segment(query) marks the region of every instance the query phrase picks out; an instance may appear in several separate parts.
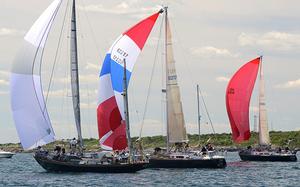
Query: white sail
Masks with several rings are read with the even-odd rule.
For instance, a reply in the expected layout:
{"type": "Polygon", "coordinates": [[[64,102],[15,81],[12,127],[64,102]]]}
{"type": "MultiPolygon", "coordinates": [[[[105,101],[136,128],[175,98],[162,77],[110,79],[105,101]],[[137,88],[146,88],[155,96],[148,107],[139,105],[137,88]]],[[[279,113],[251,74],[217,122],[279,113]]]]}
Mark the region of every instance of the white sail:
{"type": "Polygon", "coordinates": [[[267,113],[266,109],[265,92],[265,85],[263,73],[262,62],[261,60],[260,67],[260,76],[259,95],[259,144],[262,145],[270,145],[270,140],[268,128],[267,113]]]}
{"type": "Polygon", "coordinates": [[[11,82],[11,105],[15,124],[22,145],[24,149],[32,149],[40,145],[46,144],[55,140],[54,138],[54,134],[46,107],[42,89],[40,72],[41,70],[42,55],[47,38],[51,27],[58,10],[61,4],[61,0],[54,0],[53,2],[43,13],[37,20],[28,32],[24,38],[24,46],[20,51],[12,65],[11,82]]]}
{"type": "Polygon", "coordinates": [[[167,86],[166,84],[167,104],[167,114],[168,142],[170,143],[174,143],[187,142],[188,140],[186,132],[184,117],[182,108],[182,104],[180,98],[180,92],[177,80],[177,76],[176,72],[174,56],[173,55],[172,42],[171,29],[170,31],[169,21],[167,17],[166,19],[166,55],[166,78],[167,86]]]}

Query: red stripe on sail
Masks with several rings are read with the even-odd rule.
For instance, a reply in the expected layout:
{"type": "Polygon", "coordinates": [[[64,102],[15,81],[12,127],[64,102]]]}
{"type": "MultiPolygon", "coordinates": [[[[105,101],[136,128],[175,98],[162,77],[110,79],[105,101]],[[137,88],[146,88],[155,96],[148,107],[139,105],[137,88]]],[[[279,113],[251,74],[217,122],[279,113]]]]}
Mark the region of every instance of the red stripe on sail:
{"type": "Polygon", "coordinates": [[[137,24],[132,27],[124,33],[122,34],[129,36],[138,46],[141,50],[142,50],[147,39],[156,21],[159,14],[160,13],[156,13],[141,21],[137,24]]]}
{"type": "Polygon", "coordinates": [[[123,150],[127,148],[126,130],[125,121],[124,123],[122,119],[121,125],[117,127],[109,137],[104,140],[103,145],[107,146],[112,148],[112,150],[123,150]]]}
{"type": "Polygon", "coordinates": [[[108,137],[106,139],[103,143],[103,145],[110,147],[114,150],[119,150],[124,149],[127,147],[126,138],[126,131],[125,124],[122,123],[122,119],[114,96],[113,96],[99,105],[97,109],[97,113],[98,131],[100,139],[106,134],[112,130],[112,134],[108,137]]]}
{"type": "Polygon", "coordinates": [[[227,112],[229,119],[232,131],[232,138],[235,142],[239,143],[246,140],[250,140],[249,139],[251,135],[250,133],[249,116],[249,106],[252,93],[253,89],[256,79],[260,62],[260,58],[256,58],[241,67],[234,75],[231,79],[227,87],[226,94],[226,104],[227,112]]]}

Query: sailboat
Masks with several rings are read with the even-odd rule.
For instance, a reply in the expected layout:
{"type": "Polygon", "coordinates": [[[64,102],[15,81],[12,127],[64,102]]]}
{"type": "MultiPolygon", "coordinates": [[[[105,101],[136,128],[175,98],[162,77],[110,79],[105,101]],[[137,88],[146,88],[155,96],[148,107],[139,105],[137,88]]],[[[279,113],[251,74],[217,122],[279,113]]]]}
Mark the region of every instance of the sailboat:
{"type": "Polygon", "coordinates": [[[245,161],[297,161],[296,153],[288,150],[282,151],[280,149],[276,151],[271,150],[271,145],[268,127],[267,113],[265,97],[265,90],[262,61],[262,56],[261,56],[250,61],[240,68],[234,75],[231,79],[227,87],[226,94],[226,106],[229,119],[232,131],[232,138],[234,142],[239,143],[249,140],[251,135],[250,131],[249,118],[249,105],[251,97],[252,92],[255,84],[257,75],[259,69],[259,138],[259,147],[256,149],[254,149],[250,146],[245,150],[240,151],[239,154],[240,158],[245,161]]]}
{"type": "Polygon", "coordinates": [[[165,63],[166,69],[165,73],[166,77],[166,89],[162,90],[165,94],[166,100],[166,109],[167,116],[166,120],[167,128],[167,135],[166,142],[167,148],[165,152],[157,148],[154,153],[149,160],[149,167],[152,168],[222,168],[226,167],[226,162],[224,157],[213,153],[213,151],[205,153],[199,151],[193,152],[188,149],[188,138],[185,125],[184,115],[182,107],[181,96],[176,71],[175,60],[173,54],[172,35],[168,15],[168,7],[164,7],[165,17],[164,15],[165,35],[165,63]]]}
{"type": "MultiPolygon", "coordinates": [[[[71,74],[71,82],[73,106],[75,121],[78,137],[78,142],[79,150],[75,153],[66,153],[57,147],[57,153],[50,153],[42,149],[41,146],[55,141],[55,134],[52,127],[45,100],[43,93],[41,77],[41,69],[44,50],[49,33],[59,10],[62,4],[62,0],[54,0],[50,6],[44,11],[27,33],[24,38],[24,45],[13,64],[11,76],[11,103],[14,121],[23,148],[29,150],[38,148],[34,155],[35,160],[47,171],[90,172],[115,173],[135,172],[145,168],[148,163],[140,162],[136,162],[132,160],[124,161],[116,161],[112,152],[105,151],[88,153],[84,151],[84,144],[81,131],[80,98],[79,90],[80,91],[78,75],[78,53],[77,48],[76,7],[75,0],[70,3],[72,12],[70,22],[70,52],[71,74]]],[[[116,142],[116,146],[119,146],[120,142],[116,142]]],[[[105,92],[105,90],[99,90],[105,92]]]]}

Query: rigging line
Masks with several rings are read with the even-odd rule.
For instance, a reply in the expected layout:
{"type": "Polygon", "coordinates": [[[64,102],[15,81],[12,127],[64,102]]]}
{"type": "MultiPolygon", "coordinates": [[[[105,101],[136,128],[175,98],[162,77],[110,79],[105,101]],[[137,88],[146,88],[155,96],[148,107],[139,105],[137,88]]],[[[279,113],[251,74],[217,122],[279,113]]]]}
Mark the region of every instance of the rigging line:
{"type": "MultiPolygon", "coordinates": [[[[81,33],[85,33],[83,32],[81,32],[79,36],[82,38],[82,45],[78,45],[79,49],[81,49],[82,53],[81,52],[82,56],[79,55],[80,60],[78,61],[80,62],[84,62],[84,66],[88,66],[88,62],[85,60],[82,59],[87,59],[86,50],[85,52],[85,47],[82,46],[85,46],[85,36],[81,33]]],[[[90,102],[89,97],[90,97],[89,90],[89,81],[87,81],[86,85],[85,83],[86,88],[85,91],[87,98],[87,108],[85,110],[81,110],[81,112],[85,112],[89,110],[90,106],[90,102]]],[[[88,134],[91,138],[90,122],[90,118],[88,116],[87,125],[88,134]]],[[[80,13],[77,13],[78,19],[77,18],[78,24],[78,25],[82,25],[81,19],[82,17],[80,13]]],[[[85,84],[83,82],[85,81],[81,81],[81,85],[85,84]]],[[[86,115],[83,115],[82,118],[82,120],[86,119],[83,117],[86,115]]],[[[84,28],[83,26],[79,28],[83,28],[82,31],[83,31],[85,27],[84,28]]],[[[79,75],[79,79],[83,77],[79,75]]],[[[81,31],[81,29],[77,30],[80,31],[81,31]]],[[[84,92],[80,92],[81,94],[84,92]]],[[[81,105],[82,101],[81,99],[81,103],[80,103],[81,105]]],[[[78,40],[77,40],[78,42],[80,41],[78,40]]],[[[79,68],[78,71],[80,70],[79,68]]],[[[82,97],[80,98],[83,99],[82,97]]]]}
{"type": "Polygon", "coordinates": [[[205,101],[203,96],[201,92],[201,91],[200,87],[199,90],[203,103],[204,104],[207,115],[210,122],[211,127],[215,136],[215,133],[216,135],[215,130],[213,126],[212,121],[209,114],[205,101]]]}
{"type": "MultiPolygon", "coordinates": [[[[65,108],[66,112],[61,114],[65,114],[66,116],[66,124],[68,125],[70,121],[70,117],[69,113],[70,109],[69,106],[71,106],[67,103],[69,103],[68,90],[69,86],[68,82],[70,79],[69,75],[70,71],[70,63],[64,63],[65,65],[64,70],[65,68],[65,72],[64,76],[65,80],[64,81],[64,86],[65,92],[64,90],[65,96],[66,97],[62,97],[63,99],[63,107],[65,108]]],[[[70,42],[67,42],[66,49],[67,47],[66,51],[70,52],[70,42]]],[[[66,137],[71,137],[71,130],[70,128],[66,128],[68,129],[68,136],[66,137]]],[[[70,30],[70,24],[68,24],[67,30],[70,30]]],[[[71,13],[71,11],[70,10],[69,13],[69,17],[71,13]]]]}
{"type": "MultiPolygon", "coordinates": [[[[69,81],[71,80],[70,75],[71,72],[69,71],[70,69],[71,64],[69,63],[64,63],[65,65],[65,74],[64,81],[65,95],[64,99],[65,97],[66,113],[66,125],[69,125],[71,123],[70,116],[70,108],[71,104],[69,104],[70,102],[70,96],[68,95],[70,87],[70,83],[69,81]]],[[[67,42],[67,47],[66,51],[69,53],[70,52],[71,44],[70,42],[67,42]]],[[[68,137],[71,138],[72,131],[72,128],[68,128],[68,137]]],[[[71,6],[69,9],[68,17],[71,17],[71,6]]],[[[69,31],[71,27],[71,24],[68,24],[66,29],[69,31]]],[[[70,32],[67,36],[67,38],[70,38],[70,32]]],[[[76,127],[72,125],[71,127],[75,128],[76,127]]],[[[74,136],[74,135],[72,136],[73,138],[74,136]]],[[[73,112],[72,110],[71,112],[73,112]]]]}
{"type": "MultiPolygon", "coordinates": [[[[167,124],[164,126],[164,122],[166,122],[167,114],[165,108],[166,110],[166,106],[165,93],[161,92],[161,117],[162,127],[161,125],[162,136],[164,133],[164,128],[165,126],[167,128],[167,124]]],[[[162,62],[164,62],[164,55],[161,55],[161,73],[162,79],[161,84],[161,88],[164,88],[165,87],[164,80],[165,76],[164,75],[164,64],[166,64],[162,62]]],[[[165,128],[166,131],[167,133],[167,129],[166,130],[165,128]]]]}
{"type": "MultiPolygon", "coordinates": [[[[61,60],[62,54],[63,53],[60,53],[58,59],[59,63],[60,61],[59,68],[60,67],[62,67],[62,70],[66,70],[62,72],[63,78],[65,78],[66,79],[62,79],[62,95],[61,100],[62,98],[61,107],[61,111],[60,116],[61,118],[59,119],[65,119],[64,116],[65,115],[69,115],[64,111],[66,111],[65,108],[65,101],[67,97],[67,90],[68,80],[70,79],[67,79],[68,73],[66,66],[70,63],[61,63],[61,61],[65,61],[64,60],[64,58],[61,60]]],[[[66,47],[67,51],[69,51],[69,43],[68,41],[66,47]]],[[[67,27],[66,30],[69,30],[69,27],[67,27]]],[[[49,95],[51,95],[50,92],[49,90],[49,95]]]]}
{"type": "Polygon", "coordinates": [[[152,67],[150,79],[149,83],[148,90],[146,98],[146,101],[143,114],[142,122],[139,135],[139,139],[141,139],[142,132],[144,124],[145,117],[147,112],[147,107],[148,109],[147,104],[148,106],[149,97],[151,90],[151,86],[156,63],[157,62],[158,50],[160,42],[162,30],[163,18],[160,25],[159,36],[159,37],[155,53],[153,66],[152,67]]]}
{"type": "MultiPolygon", "coordinates": [[[[196,80],[189,66],[190,62],[190,60],[187,60],[190,58],[186,57],[185,53],[182,53],[184,58],[185,59],[187,63],[186,66],[187,64],[186,68],[188,71],[188,73],[190,76],[192,83],[194,84],[198,83],[194,80],[196,80]]],[[[172,28],[174,28],[173,31],[174,29],[174,34],[175,34],[178,41],[178,43],[182,51],[185,51],[185,48],[183,46],[181,41],[182,41],[179,34],[178,33],[176,27],[173,23],[174,22],[169,23],[172,24],[172,28]]]]}
{"type": "Polygon", "coordinates": [[[136,113],[136,117],[138,122],[140,121],[139,112],[138,114],[137,106],[135,100],[136,96],[135,98],[135,92],[133,87],[131,87],[132,91],[131,93],[132,97],[131,97],[134,109],[131,109],[131,113],[130,111],[131,114],[132,110],[136,113]]]}
{"type": "Polygon", "coordinates": [[[61,27],[58,43],[58,47],[56,49],[54,61],[54,63],[52,67],[50,78],[47,90],[46,97],[45,108],[46,108],[48,100],[49,94],[52,84],[53,77],[54,73],[54,70],[56,66],[58,54],[61,44],[62,35],[65,27],[64,28],[65,19],[66,21],[66,17],[68,10],[67,12],[69,5],[69,0],[67,3],[66,10],[64,16],[62,28],[61,27]]]}
{"type": "MultiPolygon", "coordinates": [[[[87,14],[86,5],[85,0],[82,0],[84,7],[84,14],[86,18],[89,28],[90,26],[91,35],[92,33],[93,42],[97,50],[97,55],[98,53],[97,57],[99,54],[100,59],[105,59],[103,58],[106,56],[102,54],[102,51],[105,51],[105,49],[101,47],[100,48],[98,44],[95,36],[96,36],[94,31],[91,25],[90,19],[89,18],[87,14]]],[[[98,60],[100,61],[102,60],[98,60]]]]}
{"type": "MultiPolygon", "coordinates": [[[[63,85],[63,90],[62,105],[62,111],[61,115],[63,116],[64,113],[65,103],[67,99],[68,95],[68,86],[67,88],[68,84],[68,74],[66,69],[65,67],[67,66],[64,66],[65,71],[64,74],[64,79],[62,79],[63,83],[62,81],[63,85]]],[[[69,49],[69,46],[67,46],[67,49],[69,49]]]]}
{"type": "MultiPolygon", "coordinates": [[[[204,98],[201,92],[201,91],[200,87],[199,90],[203,103],[203,104],[205,108],[206,114],[210,122],[210,124],[214,134],[215,134],[215,132],[212,121],[209,114],[206,104],[204,100],[204,98]]],[[[191,71],[190,66],[189,67],[190,62],[186,56],[185,57],[185,53],[183,53],[184,59],[186,59],[186,66],[185,66],[188,71],[188,73],[191,77],[191,82],[192,80],[193,84],[197,84],[196,83],[195,79],[191,71]]],[[[184,51],[184,48],[181,42],[181,40],[178,34],[177,33],[176,27],[173,24],[174,31],[178,39],[179,46],[181,47],[182,51],[184,51]]],[[[201,105],[200,106],[201,108],[201,105]]]]}
{"type": "MultiPolygon", "coordinates": [[[[70,104],[69,105],[70,101],[67,99],[66,98],[66,103],[67,117],[66,116],[67,120],[67,123],[66,123],[68,126],[71,120],[70,119],[70,115],[67,114],[70,113],[70,106],[69,108],[70,104]]],[[[74,133],[72,133],[72,128],[67,128],[69,129],[68,133],[68,137],[70,138],[75,137],[74,136],[74,133]],[[73,136],[71,137],[71,134],[73,134],[73,136]]]]}
{"type": "MultiPolygon", "coordinates": [[[[167,137],[167,113],[165,109],[166,109],[166,102],[165,92],[164,94],[161,90],[161,119],[162,124],[161,129],[162,135],[164,135],[164,128],[165,126],[166,127],[165,131],[167,137]],[[164,127],[164,123],[164,122],[166,123],[164,127]]],[[[165,55],[164,52],[161,55],[161,85],[161,89],[165,88],[166,90],[166,80],[163,79],[166,79],[165,72],[166,67],[163,66],[166,66],[166,63],[164,63],[166,53],[165,55]]],[[[164,50],[164,45],[161,46],[162,50],[163,52],[164,50]]],[[[165,20],[165,14],[163,14],[163,20],[165,20]]]]}
{"type": "MultiPolygon", "coordinates": [[[[86,84],[87,94],[87,110],[90,110],[91,103],[90,102],[90,95],[89,88],[88,84],[86,84]]],[[[89,116],[88,118],[87,123],[88,129],[87,127],[88,131],[89,137],[92,137],[91,131],[90,126],[91,128],[91,120],[89,116]]]]}
{"type": "MultiPolygon", "coordinates": [[[[46,27],[46,29],[42,36],[42,40],[40,41],[36,51],[34,57],[32,64],[32,70],[31,74],[33,75],[34,70],[35,66],[36,59],[39,52],[39,49],[43,41],[44,40],[45,44],[47,40],[49,35],[49,32],[47,33],[48,28],[51,29],[52,24],[50,24],[55,18],[57,14],[59,9],[60,9],[61,3],[60,3],[58,7],[55,9],[54,13],[51,18],[49,22],[46,27]],[[45,38],[45,41],[44,39],[45,38]]],[[[35,96],[39,105],[39,107],[43,115],[43,119],[44,117],[45,121],[47,121],[44,110],[41,105],[39,98],[37,94],[37,91],[35,86],[35,82],[33,77],[32,75],[32,80],[34,91],[35,96]]],[[[41,61],[39,69],[39,75],[41,75],[41,68],[42,60],[41,61]]],[[[41,54],[41,58],[42,57],[44,50],[44,48],[42,48],[41,54]]],[[[52,131],[54,135],[54,133],[53,129],[51,125],[49,125],[51,129],[51,133],[52,131]]],[[[40,89],[43,90],[42,88],[42,84],[40,84],[40,89]]],[[[50,120],[48,113],[47,114],[46,113],[47,117],[50,120]]],[[[43,95],[43,91],[42,93],[41,91],[42,97],[43,95]]],[[[40,82],[41,80],[41,76],[40,77],[40,82]]],[[[43,97],[43,101],[44,101],[44,97],[43,97]]],[[[43,138],[42,136],[41,138],[43,138]]],[[[46,109],[46,106],[45,107],[46,109]]]]}
{"type": "MultiPolygon", "coordinates": [[[[64,26],[63,24],[62,27],[60,34],[58,45],[54,61],[54,66],[53,64],[51,75],[49,81],[47,90],[46,94],[45,105],[44,110],[46,110],[48,102],[49,95],[52,81],[52,78],[54,75],[55,64],[57,63],[57,58],[58,60],[61,56],[61,52],[58,57],[58,50],[61,44],[61,38],[64,26]]],[[[65,22],[65,18],[68,11],[67,12],[69,5],[69,0],[67,2],[66,9],[64,17],[62,24],[66,23],[65,22]]],[[[63,104],[65,103],[62,103],[62,113],[60,114],[63,114],[63,104]]],[[[50,119],[49,115],[50,114],[46,113],[47,114],[49,119],[50,119]]],[[[64,101],[64,96],[63,99],[64,101]]]]}

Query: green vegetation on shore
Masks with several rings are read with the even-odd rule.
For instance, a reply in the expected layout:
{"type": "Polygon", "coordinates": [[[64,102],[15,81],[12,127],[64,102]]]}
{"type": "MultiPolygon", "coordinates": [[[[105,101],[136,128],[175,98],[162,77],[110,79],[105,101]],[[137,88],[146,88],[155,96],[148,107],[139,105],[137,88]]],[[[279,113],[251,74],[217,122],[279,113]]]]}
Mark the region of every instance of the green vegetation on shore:
{"type": "MultiPolygon", "coordinates": [[[[245,147],[249,145],[253,145],[258,143],[258,133],[253,133],[249,141],[241,144],[234,144],[231,138],[231,134],[225,133],[220,134],[207,134],[201,135],[200,140],[200,145],[206,144],[208,140],[212,144],[217,147],[230,148],[238,148],[245,147]]],[[[271,131],[270,134],[272,145],[276,147],[281,146],[279,147],[284,147],[288,145],[291,148],[295,148],[300,149],[300,131],[289,131],[285,132],[279,131],[271,131]]],[[[142,139],[143,147],[146,149],[157,147],[165,147],[165,136],[153,136],[151,137],[143,137],[142,139]]],[[[83,140],[87,151],[95,150],[99,150],[98,140],[93,138],[83,140]]],[[[17,144],[10,143],[6,144],[0,144],[0,149],[8,151],[19,152],[23,151],[19,143],[17,144]]],[[[63,146],[67,148],[69,147],[69,140],[60,140],[47,145],[46,144],[45,148],[51,150],[54,146],[58,144],[63,146]]],[[[199,139],[198,135],[188,135],[190,141],[189,143],[191,147],[199,146],[199,139]]],[[[133,142],[138,138],[134,137],[133,142]]]]}
{"type": "MultiPolygon", "coordinates": [[[[218,147],[228,147],[237,148],[246,147],[250,145],[253,145],[258,143],[258,133],[253,133],[252,131],[250,140],[241,144],[236,144],[232,141],[231,136],[232,135],[228,133],[216,134],[205,134],[200,136],[200,145],[203,145],[207,143],[207,141],[218,147]]],[[[273,146],[278,147],[282,147],[287,146],[287,145],[291,148],[300,148],[300,131],[288,131],[284,132],[280,131],[271,131],[270,134],[271,141],[273,146]],[[289,146],[288,144],[290,141],[289,146]]],[[[151,137],[143,137],[142,140],[144,148],[165,147],[165,137],[161,136],[153,136],[151,137]]],[[[195,134],[193,135],[188,135],[190,147],[194,147],[199,145],[199,136],[195,134]]],[[[132,139],[136,140],[136,138],[132,139]]]]}

